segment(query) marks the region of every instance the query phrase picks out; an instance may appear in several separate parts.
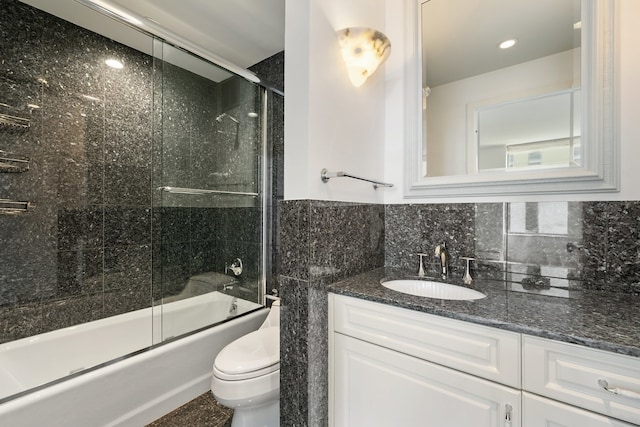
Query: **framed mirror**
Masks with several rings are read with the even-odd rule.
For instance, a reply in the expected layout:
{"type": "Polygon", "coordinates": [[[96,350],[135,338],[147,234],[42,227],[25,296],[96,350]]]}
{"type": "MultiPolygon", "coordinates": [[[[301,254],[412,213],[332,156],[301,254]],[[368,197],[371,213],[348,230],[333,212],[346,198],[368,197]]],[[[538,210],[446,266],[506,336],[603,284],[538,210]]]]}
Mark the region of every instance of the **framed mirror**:
{"type": "Polygon", "coordinates": [[[407,56],[414,65],[407,67],[406,99],[411,101],[406,115],[405,164],[405,197],[443,197],[477,195],[540,194],[617,191],[619,185],[617,128],[615,103],[614,0],[406,0],[407,56]],[[507,48],[500,47],[504,41],[512,46],[507,48]]]}

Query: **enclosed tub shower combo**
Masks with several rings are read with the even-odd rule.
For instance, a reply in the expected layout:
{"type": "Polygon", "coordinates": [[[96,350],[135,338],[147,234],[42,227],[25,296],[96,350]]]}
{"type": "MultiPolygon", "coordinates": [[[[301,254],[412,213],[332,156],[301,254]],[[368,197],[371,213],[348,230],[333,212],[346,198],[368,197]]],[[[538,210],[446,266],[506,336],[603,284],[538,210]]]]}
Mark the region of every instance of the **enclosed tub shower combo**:
{"type": "Polygon", "coordinates": [[[267,317],[265,290],[271,279],[271,130],[274,99],[283,97],[248,71],[215,65],[205,51],[194,53],[154,26],[141,31],[91,8],[76,4],[96,22],[105,20],[116,33],[135,33],[138,41],[134,49],[15,0],[0,0],[3,62],[0,72],[0,359],[0,426],[144,425],[210,389],[214,358],[229,343],[259,328],[267,317]]]}

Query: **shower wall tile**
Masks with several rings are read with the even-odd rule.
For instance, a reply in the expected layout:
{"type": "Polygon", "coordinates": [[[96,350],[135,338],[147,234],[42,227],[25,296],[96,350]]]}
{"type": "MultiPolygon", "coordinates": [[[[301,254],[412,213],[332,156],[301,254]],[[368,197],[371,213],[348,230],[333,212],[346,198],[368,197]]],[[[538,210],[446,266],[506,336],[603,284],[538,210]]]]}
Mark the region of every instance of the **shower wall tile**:
{"type": "Polygon", "coordinates": [[[59,209],[57,219],[57,246],[58,250],[76,250],[101,248],[104,243],[103,237],[104,227],[104,212],[102,207],[87,207],[89,208],[71,209],[59,209]]]}
{"type": "Polygon", "coordinates": [[[104,218],[105,235],[104,233],[105,245],[109,247],[127,245],[132,245],[150,243],[151,239],[151,208],[137,207],[110,207],[105,209],[104,218]]]}
{"type": "Polygon", "coordinates": [[[135,165],[129,165],[118,163],[106,163],[104,170],[104,201],[105,205],[114,206],[151,206],[151,168],[148,163],[143,166],[135,165]]]}
{"type": "Polygon", "coordinates": [[[56,298],[65,298],[83,295],[89,295],[102,292],[103,288],[102,272],[103,268],[103,253],[102,249],[92,250],[62,251],[58,252],[57,265],[58,263],[57,278],[53,291],[56,298]]]}
{"type": "Polygon", "coordinates": [[[41,324],[39,333],[57,330],[77,323],[81,319],[85,322],[96,320],[104,317],[103,310],[103,299],[102,294],[94,294],[86,296],[56,300],[48,304],[42,304],[40,308],[40,312],[38,317],[41,324]]]}
{"type": "MultiPolygon", "coordinates": [[[[262,233],[248,222],[261,220],[261,211],[245,198],[225,198],[213,199],[167,195],[153,190],[162,185],[254,191],[258,181],[256,167],[261,120],[248,118],[247,113],[260,109],[260,99],[254,86],[234,77],[217,84],[155,58],[140,53],[14,0],[0,0],[0,44],[3,66],[0,70],[0,103],[11,106],[11,111],[0,111],[31,118],[29,130],[0,130],[0,149],[31,157],[31,168],[26,174],[2,174],[1,197],[32,201],[34,208],[25,216],[0,216],[0,260],[3,266],[0,276],[0,342],[83,322],[151,304],[153,284],[157,286],[155,297],[181,292],[190,276],[206,271],[220,271],[236,257],[242,257],[247,277],[257,278],[261,273],[258,263],[251,260],[259,255],[262,233]],[[126,66],[118,71],[105,66],[104,59],[117,58],[126,66]],[[242,121],[237,129],[232,120],[215,121],[222,112],[242,121]],[[229,94],[222,103],[218,96],[223,83],[229,94]],[[177,208],[159,208],[162,203],[175,204],[177,208]],[[247,101],[239,102],[237,97],[252,94],[247,101]],[[19,317],[12,322],[5,321],[15,312],[19,317]],[[20,313],[33,317],[29,322],[20,313]]],[[[279,118],[268,125],[279,130],[281,147],[283,138],[283,104],[279,118]]],[[[264,63],[281,61],[283,54],[264,63]]]]}

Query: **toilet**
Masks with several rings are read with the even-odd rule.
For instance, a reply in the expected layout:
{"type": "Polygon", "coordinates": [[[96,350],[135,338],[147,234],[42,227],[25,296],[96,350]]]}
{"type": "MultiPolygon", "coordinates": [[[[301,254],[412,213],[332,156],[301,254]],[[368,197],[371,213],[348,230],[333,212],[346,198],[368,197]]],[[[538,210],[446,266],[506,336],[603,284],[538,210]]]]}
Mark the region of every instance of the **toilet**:
{"type": "Polygon", "coordinates": [[[219,403],[234,410],[231,427],[279,427],[280,363],[280,301],[275,301],[267,317],[259,329],[235,340],[222,349],[215,359],[211,387],[213,395],[219,403]]]}

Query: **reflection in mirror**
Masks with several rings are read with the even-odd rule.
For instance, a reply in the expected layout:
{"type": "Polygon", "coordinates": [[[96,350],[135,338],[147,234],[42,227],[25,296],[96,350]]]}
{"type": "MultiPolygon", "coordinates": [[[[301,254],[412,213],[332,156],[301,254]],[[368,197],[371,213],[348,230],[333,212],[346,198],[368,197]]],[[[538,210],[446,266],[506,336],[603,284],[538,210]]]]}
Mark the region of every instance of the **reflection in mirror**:
{"type": "Polygon", "coordinates": [[[469,112],[475,120],[469,140],[473,145],[468,149],[471,153],[477,146],[477,162],[471,172],[490,170],[508,170],[581,166],[580,151],[580,90],[574,89],[497,105],[470,108],[469,112]]]}
{"type": "Polygon", "coordinates": [[[585,267],[584,251],[585,237],[583,228],[584,206],[582,202],[515,202],[502,204],[495,203],[477,204],[475,214],[476,276],[504,280],[511,291],[532,293],[560,297],[569,297],[570,292],[581,288],[581,272],[585,267]]]}
{"type": "Polygon", "coordinates": [[[616,117],[616,44],[614,28],[617,3],[613,0],[458,0],[406,0],[407,60],[405,94],[410,103],[405,115],[405,198],[503,195],[514,194],[550,194],[619,191],[618,127],[616,117]],[[509,39],[516,41],[509,49],[499,49],[500,43],[509,39]]]}
{"type": "Polygon", "coordinates": [[[423,0],[421,11],[422,25],[422,62],[424,147],[423,176],[462,175],[490,170],[494,172],[521,169],[579,166],[579,156],[572,155],[579,145],[580,125],[580,96],[574,96],[581,84],[580,61],[581,1],[477,0],[454,1],[440,0],[423,0]],[[503,48],[502,42],[512,40],[511,47],[503,48]],[[456,25],[450,25],[454,16],[456,25]]]}

